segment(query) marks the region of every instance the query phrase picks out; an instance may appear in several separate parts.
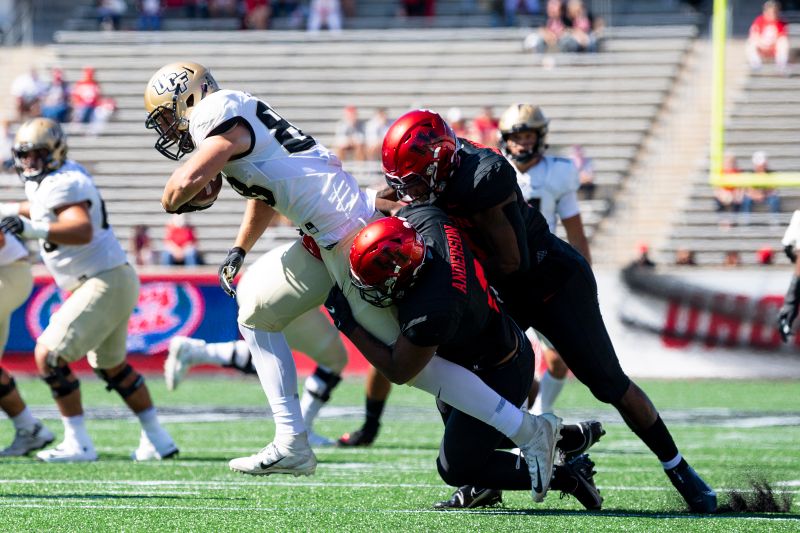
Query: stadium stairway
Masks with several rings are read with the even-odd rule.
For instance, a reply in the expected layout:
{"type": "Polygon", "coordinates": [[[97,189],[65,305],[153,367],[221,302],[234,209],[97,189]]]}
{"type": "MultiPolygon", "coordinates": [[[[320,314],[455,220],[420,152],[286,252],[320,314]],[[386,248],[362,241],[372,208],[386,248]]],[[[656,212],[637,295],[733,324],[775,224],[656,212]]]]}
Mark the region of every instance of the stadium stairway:
{"type": "MultiPolygon", "coordinates": [[[[590,236],[611,207],[616,192],[627,177],[656,118],[672,88],[696,34],[695,26],[609,27],[603,52],[591,55],[554,55],[554,65],[543,65],[540,57],[522,51],[523,29],[470,29],[347,31],[337,35],[300,32],[172,32],[142,33],[62,32],[57,35],[54,63],[64,68],[67,80],[78,79],[82,66],[93,65],[105,94],[117,100],[118,111],[100,135],[87,135],[84,130],[68,124],[70,155],[89,167],[106,197],[110,219],[121,239],[127,239],[134,224],[148,223],[157,248],[167,218],[159,204],[162,185],[176,165],[153,151],[154,135],[145,129],[142,96],[146,81],[158,67],[171,60],[192,59],[210,67],[222,86],[246,90],[267,100],[277,112],[323,143],[332,146],[335,125],[344,105],[357,105],[364,120],[378,107],[387,107],[390,117],[399,116],[411,106],[427,107],[443,113],[451,106],[460,106],[465,116],[474,116],[483,106],[492,105],[498,114],[510,103],[525,101],[540,103],[551,120],[549,141],[553,153],[563,153],[571,144],[582,144],[595,164],[598,188],[594,200],[583,203],[584,217],[590,236]]],[[[220,262],[234,237],[244,205],[227,186],[213,209],[193,217],[208,263],[220,262]]],[[[378,161],[344,163],[363,186],[381,182],[378,161]]],[[[281,227],[257,243],[257,252],[295,236],[294,228],[281,227]]],[[[20,192],[0,190],[0,201],[20,192]]]]}

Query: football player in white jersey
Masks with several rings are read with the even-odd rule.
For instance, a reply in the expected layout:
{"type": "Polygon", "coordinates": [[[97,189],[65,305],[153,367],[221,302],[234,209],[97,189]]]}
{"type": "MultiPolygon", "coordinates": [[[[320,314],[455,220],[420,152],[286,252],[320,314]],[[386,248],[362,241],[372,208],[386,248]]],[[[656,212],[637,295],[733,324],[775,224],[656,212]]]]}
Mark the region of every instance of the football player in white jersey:
{"type": "MultiPolygon", "coordinates": [[[[33,281],[30,264],[27,260],[28,252],[21,242],[13,236],[0,231],[0,357],[1,359],[9,335],[11,316],[14,310],[25,302],[33,287],[33,281]]],[[[40,449],[51,443],[55,437],[31,412],[22,399],[12,376],[0,366],[0,407],[12,421],[15,429],[15,437],[12,443],[0,452],[0,456],[21,456],[40,449]]],[[[0,218],[17,214],[18,210],[18,203],[0,204],[0,218]]]]}
{"type": "MultiPolygon", "coordinates": [[[[233,296],[232,281],[244,262],[245,255],[267,227],[276,211],[288,218],[317,243],[322,262],[309,255],[299,239],[280,255],[258,265],[258,273],[240,282],[236,295],[239,308],[238,322],[271,407],[276,426],[275,439],[259,453],[229,462],[234,471],[259,475],[278,473],[309,475],[315,471],[316,462],[300,411],[294,362],[282,331],[291,321],[323,303],[334,282],[338,284],[362,326],[383,343],[392,344],[400,332],[394,307],[379,309],[364,301],[350,279],[348,256],[355,234],[379,215],[375,210],[375,196],[360,190],[354,177],[342,169],[340,161],[326,148],[278,115],[268,104],[242,91],[221,90],[207,69],[193,62],[168,63],[153,75],[145,90],[146,125],[159,134],[155,149],[174,161],[193,151],[192,156],[172,173],[164,189],[162,204],[167,212],[198,210],[191,200],[220,173],[248,203],[237,239],[219,270],[221,286],[233,296]]],[[[541,437],[543,424],[502,398],[468,370],[436,356],[409,384],[439,397],[442,401],[492,426],[515,441],[529,442],[538,452],[540,464],[551,454],[541,437]]]]}
{"type": "MultiPolygon", "coordinates": [[[[555,234],[558,218],[566,230],[568,242],[579,251],[591,265],[591,256],[578,205],[577,191],[580,184],[577,168],[569,159],[546,155],[546,138],[549,122],[539,106],[528,104],[513,104],[503,112],[499,124],[500,146],[505,156],[516,169],[518,183],[526,201],[541,212],[548,224],[551,233],[555,234]]],[[[553,405],[565,382],[568,368],[548,339],[530,329],[529,334],[538,334],[547,368],[539,381],[539,390],[531,409],[536,414],[553,411],[553,405]]]]}
{"type": "Polygon", "coordinates": [[[14,233],[24,239],[38,239],[43,260],[59,288],[70,293],[37,340],[34,352],[35,362],[42,378],[49,386],[61,414],[65,432],[64,439],[55,449],[39,451],[36,458],[48,462],[94,461],[98,458],[94,445],[85,427],[79,382],[68,365],[86,356],[90,365],[107,384],[107,391],[116,390],[139,419],[142,427],[139,444],[131,456],[135,460],[161,459],[177,455],[178,449],[168,432],[161,426],[144,380],[126,361],[127,322],[138,301],[139,280],[108,222],[103,201],[89,174],[76,162],[66,159],[67,148],[65,136],[57,122],[39,117],[23,124],[17,132],[12,150],[15,168],[25,184],[26,201],[17,205],[17,214],[1,219],[0,230],[14,233]]]}

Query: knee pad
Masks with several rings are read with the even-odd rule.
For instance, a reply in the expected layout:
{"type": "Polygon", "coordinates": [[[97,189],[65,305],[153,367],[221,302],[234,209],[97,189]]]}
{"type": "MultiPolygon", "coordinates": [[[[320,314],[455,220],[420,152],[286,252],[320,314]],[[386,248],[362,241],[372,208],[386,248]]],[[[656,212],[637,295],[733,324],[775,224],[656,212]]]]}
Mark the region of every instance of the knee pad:
{"type": "Polygon", "coordinates": [[[313,374],[306,380],[304,388],[311,396],[320,400],[325,403],[330,399],[330,395],[333,390],[339,383],[342,379],[340,375],[318,366],[313,374]]]}
{"type": "Polygon", "coordinates": [[[12,392],[16,389],[16,386],[14,378],[8,374],[6,372],[4,369],[0,368],[0,377],[4,375],[8,375],[9,379],[9,383],[5,384],[0,383],[0,399],[4,397],[12,392]]]}
{"type": "Polygon", "coordinates": [[[67,378],[75,377],[68,365],[51,367],[50,373],[41,377],[50,388],[53,398],[57,398],[66,396],[79,389],[80,383],[78,379],[71,381],[67,378]]]}
{"type": "Polygon", "coordinates": [[[117,391],[123,399],[127,398],[133,394],[144,385],[144,377],[140,374],[132,384],[124,387],[122,383],[134,370],[128,363],[126,366],[116,375],[112,377],[108,376],[107,372],[101,369],[95,369],[96,374],[107,383],[105,388],[109,392],[113,390],[117,391]]]}

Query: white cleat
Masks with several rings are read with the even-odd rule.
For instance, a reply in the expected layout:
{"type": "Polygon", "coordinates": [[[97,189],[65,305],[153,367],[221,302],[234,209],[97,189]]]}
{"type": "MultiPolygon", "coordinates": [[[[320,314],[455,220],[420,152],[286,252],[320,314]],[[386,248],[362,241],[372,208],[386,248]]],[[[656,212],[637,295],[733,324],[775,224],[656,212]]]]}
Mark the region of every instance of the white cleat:
{"type": "Polygon", "coordinates": [[[558,456],[556,444],[559,439],[562,426],[561,418],[549,413],[537,416],[525,412],[523,424],[529,424],[525,435],[533,435],[527,441],[517,443],[528,466],[531,482],[531,494],[534,502],[542,502],[549,488],[555,463],[558,456]]]}
{"type": "Polygon", "coordinates": [[[333,440],[319,434],[309,429],[308,434],[308,440],[309,444],[312,448],[323,447],[331,447],[336,445],[336,441],[333,440]]]}
{"type": "Polygon", "coordinates": [[[153,443],[144,430],[142,430],[140,436],[140,441],[136,450],[131,454],[131,458],[135,461],[139,462],[160,460],[174,458],[178,455],[179,450],[169,435],[164,432],[166,437],[158,447],[153,443]]]}
{"type": "Polygon", "coordinates": [[[39,450],[52,443],[55,439],[55,435],[38,420],[32,429],[17,429],[14,439],[10,446],[0,451],[0,456],[24,456],[33,451],[39,450]]]}
{"type": "Polygon", "coordinates": [[[317,462],[316,458],[311,448],[305,443],[300,444],[296,442],[289,448],[272,442],[256,454],[247,457],[237,458],[230,461],[229,466],[231,470],[246,474],[255,475],[290,474],[297,476],[303,475],[307,476],[314,474],[317,462]]]}
{"type": "Polygon", "coordinates": [[[190,368],[195,364],[193,354],[197,351],[205,348],[206,342],[199,339],[194,339],[183,336],[176,336],[170,340],[167,357],[165,361],[164,370],[165,381],[167,389],[171,391],[175,390],[190,368]]]}
{"type": "Polygon", "coordinates": [[[98,457],[93,445],[90,443],[86,446],[73,441],[64,441],[52,449],[40,451],[36,455],[37,459],[44,462],[53,463],[78,462],[91,462],[96,461],[98,457]]]}

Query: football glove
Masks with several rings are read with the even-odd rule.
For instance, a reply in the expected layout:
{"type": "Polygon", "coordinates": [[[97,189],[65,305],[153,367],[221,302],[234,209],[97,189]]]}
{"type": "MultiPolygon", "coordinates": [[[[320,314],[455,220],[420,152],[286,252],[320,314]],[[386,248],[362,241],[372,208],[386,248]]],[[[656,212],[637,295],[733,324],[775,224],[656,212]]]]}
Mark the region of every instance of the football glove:
{"type": "Polygon", "coordinates": [[[8,233],[12,233],[24,239],[46,239],[49,231],[49,223],[45,222],[32,222],[29,218],[18,215],[16,216],[7,216],[0,221],[0,231],[8,233]]]}
{"type": "Polygon", "coordinates": [[[187,202],[174,211],[167,211],[168,213],[175,214],[181,214],[193,212],[200,211],[210,208],[213,204],[213,203],[203,206],[198,206],[192,205],[187,202]]]}
{"type": "Polygon", "coordinates": [[[232,285],[233,280],[241,268],[243,264],[246,254],[245,250],[239,247],[234,247],[229,251],[227,256],[218,270],[218,275],[221,288],[232,298],[236,298],[236,293],[235,289],[232,285]]]}
{"type": "Polygon", "coordinates": [[[792,263],[796,262],[797,257],[795,249],[793,245],[787,245],[785,246],[784,247],[784,252],[787,257],[792,263]]]}
{"type": "Polygon", "coordinates": [[[798,314],[798,303],[800,303],[800,278],[793,276],[782,307],[779,312],[778,321],[778,329],[783,342],[788,342],[788,338],[791,332],[792,325],[798,314]]]}
{"type": "Polygon", "coordinates": [[[336,328],[348,337],[358,325],[353,315],[350,305],[338,284],[334,284],[327,297],[324,304],[326,309],[330,315],[336,328]]]}

